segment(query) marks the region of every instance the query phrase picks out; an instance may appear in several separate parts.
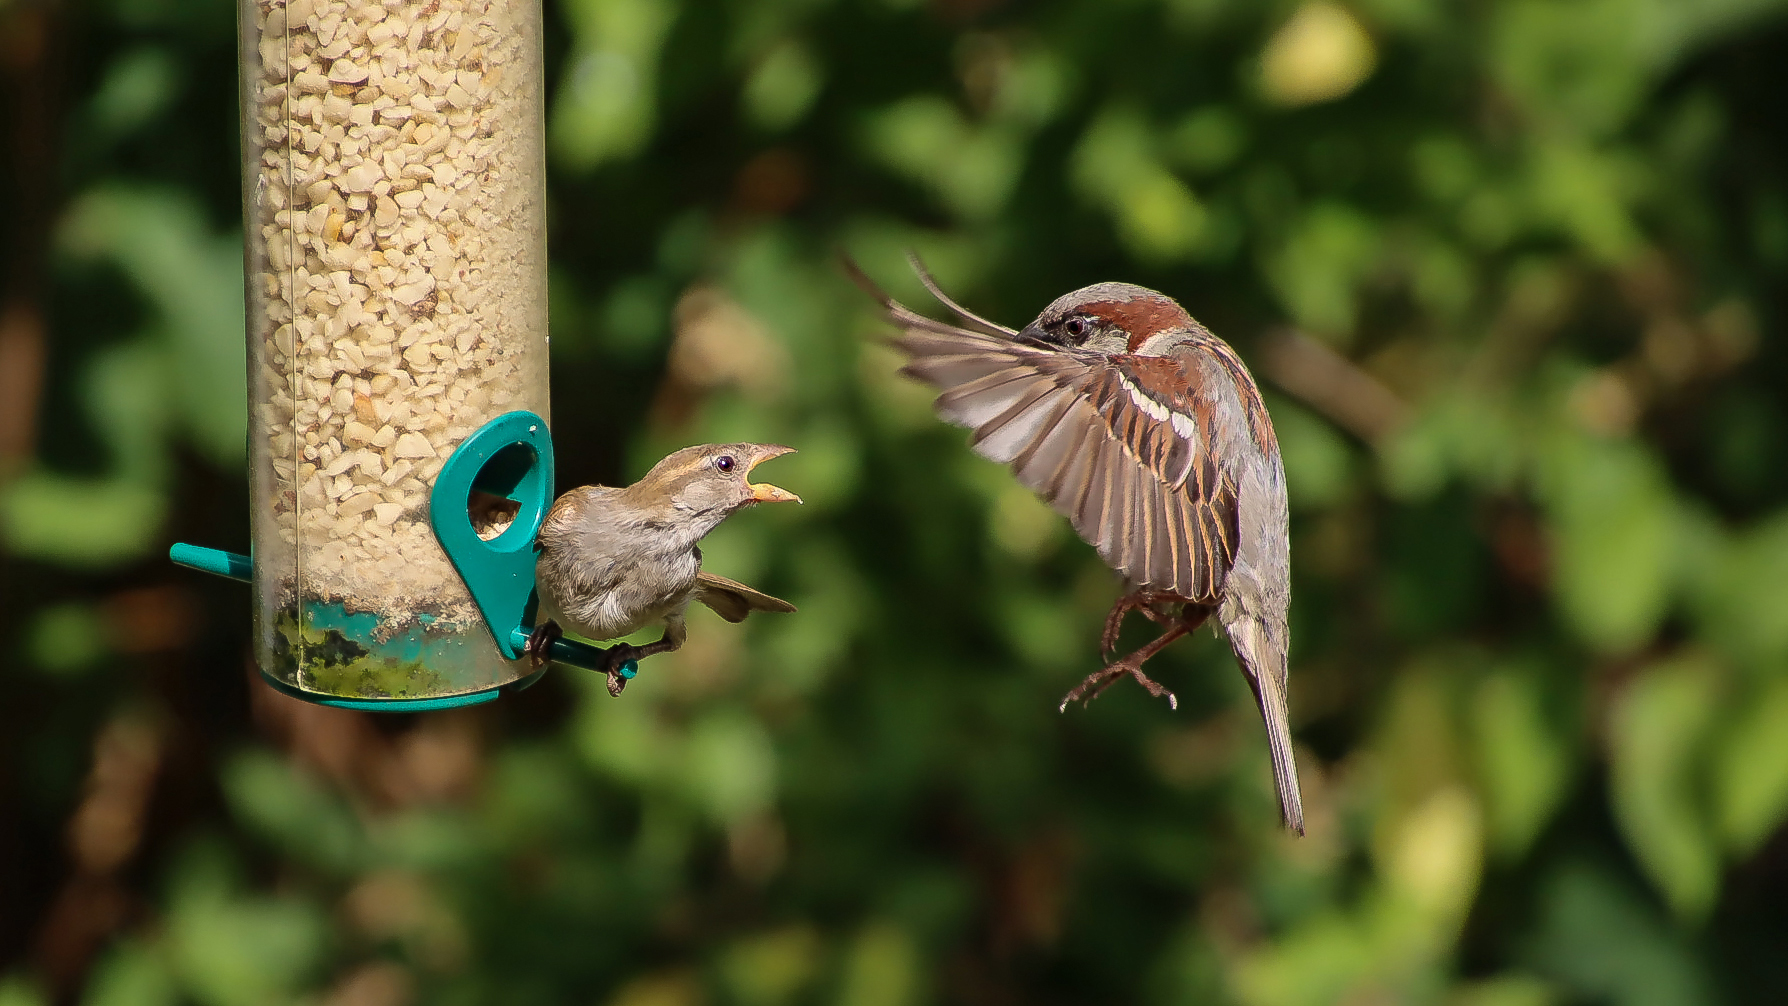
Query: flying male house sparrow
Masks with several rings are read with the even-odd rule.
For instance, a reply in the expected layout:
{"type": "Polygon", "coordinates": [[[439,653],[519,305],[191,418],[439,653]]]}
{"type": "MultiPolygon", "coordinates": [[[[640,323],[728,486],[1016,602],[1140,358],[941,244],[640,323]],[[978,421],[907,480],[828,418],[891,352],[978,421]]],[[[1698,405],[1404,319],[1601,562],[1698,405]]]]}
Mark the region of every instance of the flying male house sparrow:
{"type": "Polygon", "coordinates": [[[1021,332],[990,322],[953,302],[914,258],[912,265],[927,289],[960,319],[964,328],[926,318],[895,302],[847,262],[855,278],[905,331],[894,344],[910,358],[902,372],[943,390],[934,404],[941,419],[974,430],[970,446],[985,458],[1010,465],[1021,482],[1053,506],[1128,584],[1106,619],[1101,648],[1111,655],[1125,614],[1136,610],[1166,628],[1157,639],[1085,678],[1060,704],[1092,698],[1126,675],[1177,707],[1175,696],[1141,670],[1146,660],[1215,614],[1251,686],[1264,718],[1284,822],[1294,833],[1303,834],[1301,802],[1288,726],[1287,693],[1289,542],[1286,486],[1276,436],[1258,389],[1237,355],[1168,296],[1138,286],[1107,281],[1059,297],[1021,332]]]}
{"type": "Polygon", "coordinates": [[[654,623],[666,626],[662,639],[642,646],[619,643],[605,651],[609,693],[618,696],[626,683],[619,673],[625,662],[680,648],[687,636],[684,613],[691,600],[701,601],[732,623],[744,620],[751,611],[795,612],[794,605],[734,581],[702,571],[698,542],[732,513],[757,502],[801,501],[797,496],[773,485],[749,483],[748,474],[759,463],[794,451],[786,446],[739,443],[688,447],[665,457],[634,485],[624,488],[585,486],[561,494],[546,515],[538,536],[537,584],[541,616],[525,649],[536,666],[544,662],[553,642],[565,629],[593,640],[617,639],[654,623]]]}

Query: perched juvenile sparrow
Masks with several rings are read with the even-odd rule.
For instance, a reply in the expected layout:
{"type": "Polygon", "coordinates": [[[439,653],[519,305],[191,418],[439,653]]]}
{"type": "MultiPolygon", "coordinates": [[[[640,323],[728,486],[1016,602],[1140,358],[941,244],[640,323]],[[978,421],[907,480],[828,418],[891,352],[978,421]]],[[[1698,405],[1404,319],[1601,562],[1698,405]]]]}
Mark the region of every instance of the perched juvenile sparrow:
{"type": "Polygon", "coordinates": [[[1105,621],[1102,644],[1109,658],[1126,612],[1138,611],[1166,628],[1156,640],[1091,675],[1062,700],[1091,699],[1125,675],[1177,706],[1173,694],[1143,673],[1143,662],[1215,614],[1249,680],[1265,722],[1284,821],[1294,832],[1303,833],[1301,802],[1287,719],[1289,541],[1286,487],[1276,436],[1256,385],[1236,354],[1170,298],[1142,287],[1107,281],[1058,298],[1021,332],[989,322],[948,299],[915,258],[920,279],[967,327],[931,320],[895,302],[848,264],[857,279],[905,331],[895,343],[910,359],[902,372],[943,389],[934,406],[942,419],[975,431],[970,444],[981,456],[1010,465],[1020,480],[1064,515],[1109,565],[1127,577],[1127,589],[1105,621]]]}
{"type": "Polygon", "coordinates": [[[795,612],[795,606],[731,580],[701,571],[700,540],[734,512],[757,502],[800,501],[797,496],[773,485],[749,483],[748,474],[760,462],[794,451],[786,446],[741,443],[688,447],[661,460],[638,482],[626,488],[588,486],[568,491],[557,499],[540,526],[537,580],[541,616],[526,649],[536,666],[544,662],[554,640],[565,629],[593,640],[617,639],[654,623],[666,626],[662,639],[643,646],[617,644],[607,650],[605,671],[610,693],[619,696],[625,683],[619,672],[625,662],[680,648],[686,637],[684,613],[691,600],[700,600],[730,622],[740,622],[752,611],[795,612]]]}

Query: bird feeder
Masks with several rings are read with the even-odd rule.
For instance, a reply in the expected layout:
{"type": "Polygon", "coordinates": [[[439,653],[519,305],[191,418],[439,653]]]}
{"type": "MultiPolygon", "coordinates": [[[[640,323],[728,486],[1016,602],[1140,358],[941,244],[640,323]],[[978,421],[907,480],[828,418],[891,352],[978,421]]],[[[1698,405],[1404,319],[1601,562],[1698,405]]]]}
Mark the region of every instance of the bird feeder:
{"type": "MultiPolygon", "coordinates": [[[[239,0],[253,560],[177,545],[175,560],[230,575],[252,570],[255,597],[255,657],[269,683],[303,699],[370,709],[419,709],[476,702],[531,682],[536,672],[520,655],[533,579],[533,538],[553,490],[549,435],[540,0],[239,0]]],[[[597,650],[574,646],[553,655],[590,659],[597,650]]]]}

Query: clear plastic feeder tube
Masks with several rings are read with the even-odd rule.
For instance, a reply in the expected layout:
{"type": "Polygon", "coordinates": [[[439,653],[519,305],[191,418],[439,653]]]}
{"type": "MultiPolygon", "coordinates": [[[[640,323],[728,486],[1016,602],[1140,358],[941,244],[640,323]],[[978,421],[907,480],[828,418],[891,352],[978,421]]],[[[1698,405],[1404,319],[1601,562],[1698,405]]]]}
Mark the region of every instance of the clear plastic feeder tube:
{"type": "MultiPolygon", "coordinates": [[[[495,415],[521,408],[548,416],[540,0],[240,0],[247,306],[257,657],[263,672],[299,692],[359,698],[437,698],[486,689],[527,675],[527,666],[503,659],[428,521],[429,490],[443,462],[465,437],[495,415]]],[[[482,533],[500,531],[506,515],[500,502],[473,516],[482,533]]]]}

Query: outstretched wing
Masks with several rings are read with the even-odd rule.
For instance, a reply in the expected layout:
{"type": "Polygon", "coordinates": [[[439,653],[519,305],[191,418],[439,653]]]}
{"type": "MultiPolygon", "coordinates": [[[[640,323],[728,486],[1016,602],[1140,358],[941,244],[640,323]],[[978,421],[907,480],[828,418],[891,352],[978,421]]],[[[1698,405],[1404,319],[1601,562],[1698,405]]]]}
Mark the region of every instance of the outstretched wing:
{"type": "Polygon", "coordinates": [[[1170,591],[1191,601],[1215,602],[1234,560],[1238,534],[1236,487],[1212,448],[1228,431],[1220,430],[1209,383],[1226,379],[1227,368],[1206,366],[1195,346],[1174,357],[1106,355],[1033,346],[924,319],[924,325],[905,321],[914,314],[889,300],[890,313],[906,330],[895,344],[910,357],[904,372],[942,389],[935,406],[941,418],[974,431],[971,444],[984,457],[1010,465],[1020,480],[1063,514],[1108,563],[1140,587],[1170,591]]]}
{"type": "Polygon", "coordinates": [[[791,614],[797,610],[794,605],[733,580],[706,572],[698,572],[695,593],[695,598],[712,609],[727,621],[736,623],[744,620],[751,611],[768,611],[791,614]]]}

